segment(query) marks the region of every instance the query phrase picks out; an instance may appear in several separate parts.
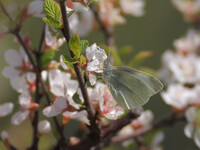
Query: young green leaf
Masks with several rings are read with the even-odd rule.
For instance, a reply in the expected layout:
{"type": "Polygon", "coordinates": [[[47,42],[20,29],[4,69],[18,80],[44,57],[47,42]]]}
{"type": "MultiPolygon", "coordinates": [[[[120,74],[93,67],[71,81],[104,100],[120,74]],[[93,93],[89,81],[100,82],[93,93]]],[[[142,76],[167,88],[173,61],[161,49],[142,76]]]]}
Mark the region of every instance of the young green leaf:
{"type": "Polygon", "coordinates": [[[134,67],[140,63],[145,59],[151,56],[152,54],[152,52],[150,51],[143,51],[139,52],[137,55],[136,54],[130,62],[129,61],[129,66],[134,67]]]}
{"type": "Polygon", "coordinates": [[[70,39],[69,42],[69,46],[70,50],[74,53],[76,59],[78,59],[80,57],[81,51],[81,45],[80,38],[78,34],[79,33],[75,33],[70,39]]]}
{"type": "Polygon", "coordinates": [[[78,93],[77,92],[72,96],[74,97],[72,97],[75,103],[78,104],[83,104],[82,100],[80,98],[78,93]]]}
{"type": "Polygon", "coordinates": [[[81,54],[84,55],[85,55],[86,48],[89,46],[89,42],[86,40],[81,40],[81,54]]]}
{"type": "Polygon", "coordinates": [[[68,12],[67,15],[69,18],[75,11],[76,13],[76,10],[72,10],[68,12]]]}
{"type": "Polygon", "coordinates": [[[85,58],[82,54],[80,57],[80,62],[81,66],[82,64],[86,64],[86,56],[85,58]]]}
{"type": "Polygon", "coordinates": [[[54,58],[55,52],[55,51],[51,49],[52,50],[49,50],[41,55],[39,59],[39,66],[45,66],[50,63],[50,61],[54,58]]]}
{"type": "Polygon", "coordinates": [[[43,7],[44,12],[46,15],[47,16],[43,18],[43,21],[49,25],[54,27],[56,28],[60,28],[62,23],[61,22],[61,12],[60,7],[57,2],[56,2],[53,0],[45,0],[43,7]]]}
{"type": "Polygon", "coordinates": [[[71,56],[67,55],[62,55],[64,56],[63,59],[64,57],[64,62],[68,64],[74,64],[79,62],[75,60],[77,59],[71,58],[71,56]]]}

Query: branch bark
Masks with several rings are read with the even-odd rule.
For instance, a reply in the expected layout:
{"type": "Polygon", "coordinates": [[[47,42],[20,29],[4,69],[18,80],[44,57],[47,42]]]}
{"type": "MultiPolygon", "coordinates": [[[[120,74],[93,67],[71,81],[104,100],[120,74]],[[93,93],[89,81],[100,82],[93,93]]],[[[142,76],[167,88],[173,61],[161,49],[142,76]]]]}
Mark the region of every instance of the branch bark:
{"type": "MultiPolygon", "coordinates": [[[[78,66],[78,64],[74,64],[73,66],[76,73],[76,74],[80,87],[84,100],[86,107],[86,108],[90,122],[91,125],[89,127],[93,134],[90,134],[93,136],[93,140],[95,141],[99,141],[100,137],[100,130],[97,123],[96,124],[97,119],[95,111],[91,103],[90,103],[88,94],[87,89],[86,82],[82,74],[81,70],[78,66]]],[[[70,33],[70,29],[67,14],[66,9],[65,0],[60,0],[60,6],[62,14],[63,24],[62,32],[67,42],[68,43],[71,37],[70,33]]],[[[73,59],[74,55],[73,52],[69,49],[70,54],[73,59]]]]}

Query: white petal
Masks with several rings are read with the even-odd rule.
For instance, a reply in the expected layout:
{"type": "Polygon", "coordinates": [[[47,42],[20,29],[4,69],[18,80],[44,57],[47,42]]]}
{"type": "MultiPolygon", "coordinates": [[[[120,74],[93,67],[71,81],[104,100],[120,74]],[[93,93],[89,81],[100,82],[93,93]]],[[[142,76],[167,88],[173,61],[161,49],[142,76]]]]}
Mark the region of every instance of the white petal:
{"type": "Polygon", "coordinates": [[[197,111],[195,107],[190,107],[186,110],[185,114],[187,121],[190,123],[194,122],[196,119],[196,117],[197,111]]]}
{"type": "Polygon", "coordinates": [[[48,72],[49,71],[44,70],[41,72],[41,76],[44,82],[45,81],[47,80],[48,72]]]}
{"type": "Polygon", "coordinates": [[[50,125],[49,121],[45,120],[41,121],[38,123],[38,129],[39,133],[44,134],[46,134],[50,132],[51,130],[51,123],[50,125]]]}
{"type": "Polygon", "coordinates": [[[36,74],[31,72],[29,72],[25,75],[27,75],[27,78],[28,82],[33,83],[36,81],[36,74]]]}
{"type": "Polygon", "coordinates": [[[49,27],[47,26],[45,26],[45,41],[48,46],[52,46],[53,42],[53,37],[49,31],[49,27]]]}
{"type": "Polygon", "coordinates": [[[61,111],[62,112],[67,106],[67,99],[63,97],[60,97],[56,98],[55,102],[53,104],[56,111],[61,111]]]}
{"type": "Polygon", "coordinates": [[[61,55],[60,58],[60,63],[64,70],[69,70],[65,63],[64,62],[63,57],[65,56],[61,55]]]}
{"type": "Polygon", "coordinates": [[[11,124],[16,125],[18,125],[25,120],[28,116],[30,112],[28,111],[30,110],[27,110],[23,112],[21,111],[20,111],[14,114],[11,119],[11,124]]]}
{"type": "Polygon", "coordinates": [[[122,136],[131,135],[129,134],[134,133],[134,131],[133,127],[129,124],[130,125],[127,125],[120,130],[117,135],[118,136],[122,136]]]}
{"type": "Polygon", "coordinates": [[[195,144],[199,147],[197,148],[200,148],[200,129],[196,129],[195,133],[194,134],[194,140],[195,144]]]}
{"type": "Polygon", "coordinates": [[[84,111],[76,112],[71,112],[67,111],[63,113],[64,116],[69,117],[72,119],[80,120],[81,121],[89,125],[90,125],[90,123],[87,117],[87,111],[83,110],[84,111]]]}
{"type": "Polygon", "coordinates": [[[91,85],[95,85],[96,84],[96,80],[97,80],[96,76],[91,73],[89,73],[89,81],[91,85]]]}
{"type": "Polygon", "coordinates": [[[93,59],[97,46],[95,42],[92,46],[86,48],[86,56],[89,61],[91,61],[93,59]]]}
{"type": "Polygon", "coordinates": [[[98,67],[100,66],[100,62],[98,60],[94,60],[90,62],[87,64],[87,71],[93,72],[98,70],[102,68],[98,67]]]}
{"type": "Polygon", "coordinates": [[[19,101],[20,105],[24,108],[27,108],[31,103],[31,96],[30,95],[26,93],[22,93],[19,97],[19,101]]]}
{"type": "Polygon", "coordinates": [[[8,139],[9,137],[8,133],[6,131],[2,131],[1,134],[1,139],[4,141],[8,139]]]}
{"type": "Polygon", "coordinates": [[[4,103],[6,104],[0,105],[0,117],[3,117],[9,114],[13,111],[13,107],[14,107],[13,103],[4,103]]]}
{"type": "Polygon", "coordinates": [[[188,123],[184,128],[184,132],[185,134],[188,138],[192,138],[194,129],[194,127],[192,123],[188,123]]]}
{"type": "Polygon", "coordinates": [[[20,71],[13,68],[14,67],[8,66],[10,67],[5,67],[2,72],[2,73],[4,76],[5,77],[11,79],[19,75],[20,73],[20,71]]]}
{"type": "Polygon", "coordinates": [[[43,1],[39,0],[34,0],[36,1],[32,1],[29,5],[27,9],[28,10],[28,14],[31,15],[35,16],[36,17],[44,17],[44,14],[42,14],[43,8],[43,1]]]}
{"type": "Polygon", "coordinates": [[[14,89],[20,93],[27,92],[28,88],[28,85],[27,84],[24,76],[22,76],[18,77],[20,76],[16,77],[10,80],[11,84],[13,88],[14,89]]]}
{"type": "Polygon", "coordinates": [[[8,64],[13,67],[21,66],[22,64],[22,58],[18,51],[17,51],[13,49],[10,49],[6,51],[5,54],[5,59],[8,64]]]}
{"type": "Polygon", "coordinates": [[[49,106],[43,109],[43,114],[47,117],[52,117],[56,116],[62,112],[63,111],[59,111],[55,110],[54,106],[52,105],[50,106],[49,106]]]}
{"type": "Polygon", "coordinates": [[[164,139],[164,134],[161,130],[160,132],[156,133],[156,135],[155,135],[151,144],[151,146],[155,147],[159,145],[164,139]]]}

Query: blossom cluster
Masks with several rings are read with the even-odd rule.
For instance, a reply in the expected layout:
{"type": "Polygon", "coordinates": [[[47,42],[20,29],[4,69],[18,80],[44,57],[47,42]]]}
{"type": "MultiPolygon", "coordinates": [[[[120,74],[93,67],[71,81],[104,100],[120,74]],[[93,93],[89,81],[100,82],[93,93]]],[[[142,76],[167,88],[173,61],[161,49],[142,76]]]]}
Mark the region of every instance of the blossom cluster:
{"type": "MultiPolygon", "coordinates": [[[[143,0],[122,0],[118,1],[108,0],[98,0],[93,2],[96,7],[97,7],[98,13],[99,18],[100,18],[102,23],[106,26],[113,26],[119,24],[124,24],[126,21],[124,17],[123,16],[124,14],[131,15],[135,17],[139,17],[143,16],[145,12],[144,13],[145,1],[143,0]]],[[[93,29],[99,28],[95,20],[95,18],[94,14],[90,8],[89,10],[90,4],[91,6],[90,2],[86,1],[85,0],[85,5],[81,4],[82,3],[71,1],[73,0],[67,0],[66,3],[67,8],[66,8],[68,13],[73,11],[74,10],[76,11],[70,15],[69,20],[70,30],[71,28],[72,33],[74,33],[78,32],[80,36],[84,36],[86,35],[93,29]]],[[[23,20],[26,20],[26,18],[31,17],[44,17],[43,10],[43,5],[44,1],[40,0],[33,0],[26,8],[26,12],[24,16],[23,15],[23,20]]]]}
{"type": "Polygon", "coordinates": [[[163,67],[160,72],[160,76],[167,86],[166,91],[161,93],[161,95],[166,104],[170,105],[176,111],[182,111],[186,109],[186,113],[185,116],[188,121],[188,125],[186,125],[185,130],[185,135],[190,138],[193,137],[195,142],[198,147],[200,147],[199,124],[198,119],[199,121],[198,111],[200,104],[200,98],[199,100],[200,94],[200,59],[199,55],[200,41],[200,36],[199,32],[193,29],[190,29],[187,34],[183,37],[179,39],[174,41],[174,47],[175,51],[167,50],[164,54],[162,59],[163,61],[163,67]]]}
{"type": "MultiPolygon", "coordinates": [[[[59,62],[52,60],[40,68],[40,72],[39,77],[41,77],[39,85],[37,82],[38,74],[23,45],[19,47],[19,50],[14,49],[10,49],[5,52],[5,59],[8,65],[2,72],[5,78],[9,79],[13,89],[17,91],[19,95],[18,98],[19,109],[11,116],[11,124],[16,125],[20,125],[24,120],[28,119],[32,122],[36,111],[41,111],[43,116],[40,118],[45,118],[44,120],[40,119],[37,125],[38,136],[51,132],[51,123],[48,121],[50,117],[62,116],[62,126],[66,125],[71,120],[77,120],[81,122],[81,124],[91,125],[88,115],[84,100],[73,70],[65,61],[61,55],[59,62]],[[36,89],[46,85],[47,91],[51,96],[51,100],[50,104],[46,105],[41,104],[35,95],[37,94],[41,97],[45,96],[45,91],[36,89]]],[[[99,17],[100,21],[107,27],[125,23],[124,13],[137,17],[144,15],[144,8],[145,4],[144,0],[121,0],[117,1],[109,0],[98,0],[94,2],[95,9],[99,13],[95,16],[94,10],[89,6],[69,0],[66,3],[66,9],[69,16],[69,24],[71,31],[74,35],[77,31],[80,36],[86,36],[91,30],[99,27],[95,21],[95,17],[99,17]]],[[[87,88],[89,99],[92,105],[98,113],[98,119],[101,125],[104,126],[111,120],[117,120],[123,115],[127,113],[121,106],[119,106],[112,96],[106,84],[102,82],[97,81],[97,74],[102,73],[104,69],[104,61],[108,60],[105,50],[95,44],[86,47],[85,56],[83,56],[86,60],[84,71],[85,71],[86,77],[89,81],[91,86],[87,88]]],[[[42,59],[42,55],[46,54],[51,51],[55,52],[60,50],[60,48],[66,41],[64,37],[59,38],[53,35],[55,29],[52,28],[46,25],[44,29],[44,45],[41,46],[42,52],[38,54],[42,59]]],[[[34,0],[29,4],[24,6],[23,12],[20,18],[20,25],[26,21],[29,17],[44,17],[43,10],[44,0],[34,0]]],[[[127,126],[124,128],[131,128],[130,134],[151,124],[153,120],[153,116],[152,111],[148,110],[143,112],[139,118],[133,121],[127,126]]],[[[12,113],[14,109],[14,104],[10,102],[0,105],[0,116],[4,117],[12,113]]],[[[23,34],[23,39],[24,43],[33,55],[37,52],[32,45],[31,37],[23,34]]],[[[1,134],[1,141],[8,142],[9,137],[7,132],[3,131],[1,134]]],[[[152,142],[152,148],[159,147],[160,141],[155,140],[158,142],[152,142]]],[[[119,135],[124,132],[123,129],[117,134],[119,135]]],[[[14,41],[20,45],[19,39],[14,41]]],[[[40,66],[39,61],[37,65],[40,66]]]]}
{"type": "Polygon", "coordinates": [[[172,0],[172,2],[177,9],[178,10],[184,15],[185,19],[189,22],[196,22],[200,21],[200,1],[198,0],[172,0]]]}

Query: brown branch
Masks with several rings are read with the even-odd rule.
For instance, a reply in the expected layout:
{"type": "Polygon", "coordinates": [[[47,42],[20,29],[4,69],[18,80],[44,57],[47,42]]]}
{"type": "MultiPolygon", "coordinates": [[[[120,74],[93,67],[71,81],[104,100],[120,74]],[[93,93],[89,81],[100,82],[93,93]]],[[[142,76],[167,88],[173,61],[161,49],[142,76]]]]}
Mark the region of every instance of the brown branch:
{"type": "MultiPolygon", "coordinates": [[[[59,144],[63,149],[63,150],[67,148],[68,148],[68,143],[66,141],[65,137],[63,133],[63,128],[61,127],[60,126],[58,121],[56,117],[53,117],[54,122],[58,131],[60,135],[60,139],[61,137],[59,144]]],[[[44,83],[42,79],[41,80],[40,82],[42,87],[44,91],[44,94],[49,105],[51,104],[51,99],[48,93],[49,92],[44,83]]]]}
{"type": "Polygon", "coordinates": [[[133,133],[132,134],[121,137],[113,137],[110,144],[112,145],[118,143],[120,143],[129,139],[135,138],[142,135],[146,134],[151,131],[155,129],[157,129],[163,127],[172,125],[178,121],[185,120],[184,111],[180,112],[174,112],[172,113],[168,116],[158,121],[152,125],[150,125],[148,126],[137,130],[133,133]]]}
{"type": "MultiPolygon", "coordinates": [[[[100,137],[100,130],[96,122],[97,121],[97,117],[96,116],[95,111],[90,101],[89,102],[89,97],[88,95],[86,83],[81,71],[81,70],[78,66],[78,64],[74,64],[73,66],[76,73],[76,74],[80,87],[84,100],[86,107],[86,108],[90,122],[91,125],[89,126],[93,134],[92,133],[94,142],[95,141],[98,141],[100,137]]],[[[66,9],[65,0],[60,0],[60,6],[62,14],[63,26],[62,30],[61,28],[63,34],[66,39],[67,43],[68,43],[71,37],[70,33],[70,29],[67,14],[66,9]]],[[[69,51],[72,58],[74,57],[74,56],[73,52],[70,49],[69,51]]]]}
{"type": "Polygon", "coordinates": [[[9,18],[12,23],[13,21],[13,20],[6,10],[1,0],[0,1],[0,7],[5,15],[9,18]]]}
{"type": "Polygon", "coordinates": [[[92,149],[98,149],[108,144],[112,137],[113,136],[123,127],[128,124],[134,119],[138,117],[138,113],[134,112],[136,111],[131,111],[125,116],[115,121],[114,121],[106,127],[102,129],[101,140],[101,141],[99,144],[98,142],[94,143],[92,137],[90,137],[90,136],[84,139],[79,143],[77,145],[73,146],[70,147],[70,150],[81,150],[90,149],[92,147],[93,147],[92,149]]]}
{"type": "MultiPolygon", "coordinates": [[[[14,33],[22,46],[28,57],[31,63],[32,64],[37,75],[37,76],[40,75],[40,72],[37,65],[35,65],[34,60],[33,60],[29,51],[21,36],[17,30],[14,33]]],[[[56,117],[53,118],[53,119],[57,128],[58,131],[61,137],[61,144],[64,150],[65,149],[68,147],[67,144],[66,140],[63,134],[62,128],[60,126],[56,117]]],[[[42,87],[45,92],[44,92],[47,99],[49,105],[51,103],[50,98],[50,96],[48,94],[48,90],[47,90],[43,81],[40,77],[39,80],[40,78],[40,82],[42,86],[42,87]]],[[[42,36],[44,39],[44,33],[43,31],[41,38],[42,40],[42,36]]],[[[39,48],[43,47],[41,46],[43,45],[41,44],[40,43],[41,47],[40,45],[39,48]]],[[[39,42],[41,43],[43,42],[39,42]]],[[[35,131],[34,132],[35,134],[35,131]]]]}
{"type": "Polygon", "coordinates": [[[92,5],[90,7],[93,12],[94,16],[95,16],[96,20],[104,34],[106,41],[107,45],[112,48],[114,45],[114,34],[113,36],[114,30],[112,26],[107,27],[101,20],[98,12],[98,8],[96,6],[92,5]]]}

